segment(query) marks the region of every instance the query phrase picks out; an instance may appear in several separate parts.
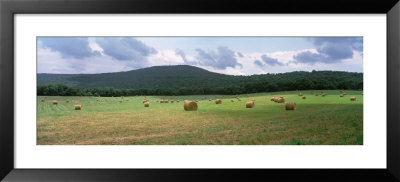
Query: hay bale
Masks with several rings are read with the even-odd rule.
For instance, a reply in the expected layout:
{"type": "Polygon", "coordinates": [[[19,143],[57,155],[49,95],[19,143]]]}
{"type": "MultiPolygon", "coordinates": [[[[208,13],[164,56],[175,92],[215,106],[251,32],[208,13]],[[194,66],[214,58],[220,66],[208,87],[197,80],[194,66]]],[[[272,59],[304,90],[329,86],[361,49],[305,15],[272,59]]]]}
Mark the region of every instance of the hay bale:
{"type": "Polygon", "coordinates": [[[179,103],[181,101],[178,100],[175,102],[179,103]]]}
{"type": "Polygon", "coordinates": [[[275,101],[275,97],[271,97],[270,99],[271,101],[275,101]]]}
{"type": "Polygon", "coordinates": [[[285,99],[283,98],[279,98],[277,101],[277,103],[284,103],[285,101],[285,99]]]}
{"type": "Polygon", "coordinates": [[[69,100],[66,100],[67,103],[69,103],[69,100]]]}
{"type": "Polygon", "coordinates": [[[41,102],[44,102],[46,100],[42,99],[41,98],[41,102]]]}
{"type": "Polygon", "coordinates": [[[288,110],[296,110],[296,103],[294,102],[287,102],[285,105],[285,109],[288,110]]]}
{"type": "Polygon", "coordinates": [[[306,99],[306,96],[302,96],[302,99],[306,99]]]}
{"type": "Polygon", "coordinates": [[[274,98],[274,102],[278,102],[279,98],[274,98]]]}
{"type": "Polygon", "coordinates": [[[209,99],[209,101],[212,101],[212,99],[209,99]]]}
{"type": "Polygon", "coordinates": [[[169,103],[169,100],[164,100],[164,103],[169,103]]]}
{"type": "Polygon", "coordinates": [[[248,101],[250,102],[246,102],[246,108],[254,108],[255,106],[255,105],[254,101],[248,101]]]}
{"type": "Polygon", "coordinates": [[[344,97],[344,94],[340,94],[340,97],[344,97]]]}
{"type": "Polygon", "coordinates": [[[301,92],[297,95],[299,96],[303,96],[303,94],[301,92]]]}
{"type": "Polygon", "coordinates": [[[217,104],[222,104],[222,100],[218,99],[216,99],[215,102],[217,104]]]}
{"type": "Polygon", "coordinates": [[[119,101],[120,105],[122,102],[123,101],[119,101]]]}
{"type": "Polygon", "coordinates": [[[317,94],[315,94],[315,96],[320,96],[317,94]]]}
{"type": "Polygon", "coordinates": [[[238,100],[239,101],[241,101],[240,97],[238,100]]]}
{"type": "Polygon", "coordinates": [[[184,110],[187,111],[197,111],[198,107],[196,102],[192,101],[185,100],[184,103],[184,110]]]}
{"type": "Polygon", "coordinates": [[[75,105],[74,108],[75,106],[75,110],[81,110],[82,109],[82,105],[75,105]]]}
{"type": "Polygon", "coordinates": [[[149,102],[145,102],[144,105],[144,107],[149,107],[150,103],[149,105],[149,102]]]}
{"type": "Polygon", "coordinates": [[[171,100],[171,103],[174,103],[174,100],[171,100]]]}
{"type": "Polygon", "coordinates": [[[356,101],[356,97],[350,97],[351,102],[352,101],[356,101]]]}
{"type": "Polygon", "coordinates": [[[325,97],[326,95],[326,93],[324,93],[323,92],[322,97],[325,97]]]}
{"type": "Polygon", "coordinates": [[[234,102],[234,100],[231,100],[231,102],[234,102]]]}
{"type": "Polygon", "coordinates": [[[56,105],[58,104],[57,100],[53,100],[52,102],[55,106],[56,105]]]}

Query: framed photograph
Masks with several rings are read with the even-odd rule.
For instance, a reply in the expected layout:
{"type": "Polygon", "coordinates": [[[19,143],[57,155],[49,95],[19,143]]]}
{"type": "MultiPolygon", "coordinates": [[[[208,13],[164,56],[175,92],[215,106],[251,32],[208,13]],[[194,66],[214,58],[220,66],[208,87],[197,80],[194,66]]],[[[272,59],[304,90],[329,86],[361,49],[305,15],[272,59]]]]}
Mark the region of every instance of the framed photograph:
{"type": "Polygon", "coordinates": [[[109,0],[91,1],[34,1],[0,1],[1,22],[0,71],[1,92],[0,127],[1,133],[0,178],[6,181],[65,181],[188,181],[219,181],[231,178],[252,181],[268,178],[274,181],[298,180],[303,181],[400,181],[398,92],[400,43],[399,32],[400,5],[396,0],[384,2],[368,1],[306,1],[302,2],[280,1],[190,1],[114,1],[109,0]]]}

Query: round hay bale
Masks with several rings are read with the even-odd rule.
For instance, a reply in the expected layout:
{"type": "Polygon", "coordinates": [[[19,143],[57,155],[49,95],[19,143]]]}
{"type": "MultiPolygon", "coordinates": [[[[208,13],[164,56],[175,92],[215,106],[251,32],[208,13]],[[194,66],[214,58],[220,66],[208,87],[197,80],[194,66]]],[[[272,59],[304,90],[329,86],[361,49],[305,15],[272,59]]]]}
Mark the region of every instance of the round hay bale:
{"type": "Polygon", "coordinates": [[[69,103],[69,100],[66,100],[67,103],[69,103]]]}
{"type": "Polygon", "coordinates": [[[279,98],[274,98],[274,102],[278,102],[279,98]]]}
{"type": "Polygon", "coordinates": [[[212,101],[210,98],[209,101],[212,101]]]}
{"type": "Polygon", "coordinates": [[[184,110],[187,111],[197,111],[198,107],[196,102],[192,101],[185,100],[184,103],[184,110]]]}
{"type": "Polygon", "coordinates": [[[340,94],[340,97],[344,97],[344,94],[340,94]]]}
{"type": "Polygon", "coordinates": [[[306,96],[302,96],[302,99],[306,99],[306,96]]]}
{"type": "Polygon", "coordinates": [[[275,101],[275,97],[271,97],[270,99],[271,101],[275,101]]]}
{"type": "Polygon", "coordinates": [[[81,110],[82,109],[82,105],[75,105],[74,108],[75,106],[75,110],[81,110]]]}
{"type": "Polygon", "coordinates": [[[287,102],[285,105],[285,109],[288,110],[296,110],[296,103],[294,102],[287,102]]]}
{"type": "Polygon", "coordinates": [[[181,101],[178,100],[175,102],[179,103],[181,101]]]}
{"type": "Polygon", "coordinates": [[[119,101],[120,105],[122,102],[123,101],[119,101]]]}
{"type": "Polygon", "coordinates": [[[234,102],[234,100],[231,100],[231,102],[234,102]]]}
{"type": "Polygon", "coordinates": [[[322,97],[325,97],[326,95],[326,93],[324,93],[323,92],[322,97]]]}
{"type": "Polygon", "coordinates": [[[56,105],[58,104],[57,100],[53,100],[52,102],[55,106],[56,105]]]}
{"type": "Polygon", "coordinates": [[[297,95],[299,96],[303,96],[303,94],[301,92],[297,95]]]}
{"type": "Polygon", "coordinates": [[[254,108],[255,106],[255,105],[254,101],[248,101],[250,102],[246,102],[246,108],[254,108]]]}
{"type": "Polygon", "coordinates": [[[215,102],[217,104],[222,104],[222,100],[218,99],[216,99],[215,102]]]}
{"type": "Polygon", "coordinates": [[[239,101],[241,101],[240,97],[238,100],[239,101]]]}
{"type": "Polygon", "coordinates": [[[164,103],[169,103],[169,100],[164,100],[164,103]]]}
{"type": "Polygon", "coordinates": [[[171,103],[174,103],[174,100],[171,100],[171,103]]]}
{"type": "Polygon", "coordinates": [[[285,99],[283,98],[279,98],[277,101],[277,103],[284,103],[285,101],[285,99]]]}
{"type": "Polygon", "coordinates": [[[315,96],[320,96],[317,94],[315,94],[315,96]]]}
{"type": "Polygon", "coordinates": [[[350,97],[351,102],[352,101],[356,101],[356,97],[350,97]]]}
{"type": "Polygon", "coordinates": [[[144,105],[144,107],[149,107],[150,103],[149,105],[149,102],[145,102],[144,105]]]}

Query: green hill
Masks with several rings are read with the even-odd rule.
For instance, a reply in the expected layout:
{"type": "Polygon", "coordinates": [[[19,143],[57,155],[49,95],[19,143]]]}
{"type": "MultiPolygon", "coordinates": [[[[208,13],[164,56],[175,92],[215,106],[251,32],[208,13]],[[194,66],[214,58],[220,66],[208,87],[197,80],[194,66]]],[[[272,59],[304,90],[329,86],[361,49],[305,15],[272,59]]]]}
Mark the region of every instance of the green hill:
{"type": "Polygon", "coordinates": [[[302,71],[274,74],[268,74],[245,76],[237,76],[221,74],[208,71],[197,67],[185,65],[180,65],[176,66],[157,66],[124,72],[93,74],[37,74],[38,85],[59,84],[74,88],[106,88],[123,89],[170,90],[170,91],[188,94],[192,93],[209,94],[249,93],[270,91],[320,89],[346,89],[361,90],[363,87],[363,73],[358,73],[331,71],[318,71],[306,72],[302,71]]]}

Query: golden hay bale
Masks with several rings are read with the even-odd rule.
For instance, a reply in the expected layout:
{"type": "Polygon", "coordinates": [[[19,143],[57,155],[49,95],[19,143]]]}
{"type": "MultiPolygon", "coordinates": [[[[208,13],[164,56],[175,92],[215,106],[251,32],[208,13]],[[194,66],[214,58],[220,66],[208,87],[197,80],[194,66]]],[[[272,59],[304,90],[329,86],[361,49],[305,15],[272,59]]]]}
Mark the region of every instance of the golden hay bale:
{"type": "Polygon", "coordinates": [[[271,97],[270,99],[271,101],[275,101],[275,97],[271,97]]]}
{"type": "Polygon", "coordinates": [[[356,97],[350,97],[351,102],[352,101],[356,101],[356,97]]]}
{"type": "Polygon", "coordinates": [[[174,103],[174,100],[171,100],[171,103],[174,103]]]}
{"type": "Polygon", "coordinates": [[[315,94],[315,96],[320,96],[317,94],[315,94]]]}
{"type": "Polygon", "coordinates": [[[340,97],[344,97],[344,94],[340,94],[340,97]]]}
{"type": "Polygon", "coordinates": [[[184,110],[187,111],[197,111],[197,109],[198,107],[196,102],[192,101],[185,100],[184,103],[184,110]]]}
{"type": "Polygon", "coordinates": [[[279,103],[284,103],[285,101],[285,99],[284,98],[280,98],[276,101],[279,103]]]}
{"type": "Polygon", "coordinates": [[[287,102],[285,105],[286,110],[296,110],[296,103],[294,102],[287,102]]]}
{"type": "Polygon", "coordinates": [[[164,100],[164,103],[169,103],[169,100],[164,100]]]}
{"type": "Polygon", "coordinates": [[[239,101],[241,101],[240,97],[238,100],[239,101]]]}
{"type": "Polygon", "coordinates": [[[55,106],[56,105],[58,104],[57,100],[53,100],[52,102],[55,106]]]}
{"type": "Polygon", "coordinates": [[[278,102],[279,98],[274,98],[274,102],[278,102]]]}
{"type": "Polygon", "coordinates": [[[303,96],[303,94],[301,92],[297,95],[299,96],[303,96]]]}
{"type": "Polygon", "coordinates": [[[246,103],[246,108],[254,108],[255,106],[254,101],[250,101],[246,103]]]}
{"type": "Polygon", "coordinates": [[[149,107],[150,103],[149,105],[149,102],[145,102],[144,105],[144,107],[149,107]]]}
{"type": "Polygon", "coordinates": [[[231,100],[231,102],[234,102],[234,100],[231,100]]]}
{"type": "Polygon", "coordinates": [[[75,106],[75,110],[81,110],[82,109],[82,105],[75,105],[74,108],[75,106]]]}
{"type": "Polygon", "coordinates": [[[306,96],[302,96],[302,99],[306,99],[306,96]]]}
{"type": "Polygon", "coordinates": [[[323,93],[322,96],[325,97],[326,95],[326,93],[323,93]]]}
{"type": "Polygon", "coordinates": [[[209,101],[212,101],[210,98],[209,101]]]}
{"type": "Polygon", "coordinates": [[[222,100],[218,99],[216,99],[215,102],[217,104],[222,104],[222,100]]]}

